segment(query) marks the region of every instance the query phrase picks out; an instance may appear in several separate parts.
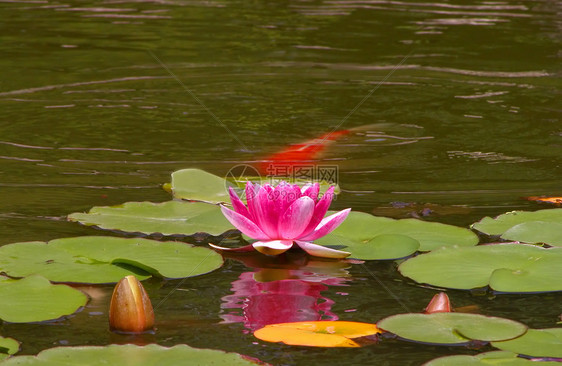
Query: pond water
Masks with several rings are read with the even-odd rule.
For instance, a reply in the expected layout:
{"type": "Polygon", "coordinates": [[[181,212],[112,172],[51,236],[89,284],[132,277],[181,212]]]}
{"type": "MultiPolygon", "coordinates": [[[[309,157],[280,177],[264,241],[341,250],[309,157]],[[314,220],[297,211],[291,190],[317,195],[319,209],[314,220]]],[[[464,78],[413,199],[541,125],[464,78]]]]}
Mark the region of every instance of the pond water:
{"type": "MultiPolygon", "coordinates": [[[[562,26],[555,0],[490,1],[460,0],[441,2],[369,0],[256,1],[220,0],[108,0],[102,1],[2,0],[0,102],[3,114],[0,129],[0,244],[85,235],[114,235],[66,221],[66,214],[129,201],[165,201],[171,197],[161,187],[176,169],[197,167],[222,176],[238,164],[253,164],[287,146],[337,130],[358,128],[355,132],[333,143],[315,163],[319,166],[337,166],[341,193],[332,206],[398,218],[424,209],[398,210],[396,202],[433,204],[431,214],[421,219],[466,226],[484,217],[516,209],[537,210],[540,206],[521,197],[562,194],[562,132],[560,94],[560,45],[562,26]]],[[[146,286],[156,308],[158,331],[153,335],[134,338],[112,334],[107,329],[107,308],[112,285],[89,289],[95,298],[80,313],[57,322],[34,324],[3,324],[1,334],[21,340],[23,355],[59,345],[102,345],[110,343],[153,342],[168,346],[184,343],[196,347],[235,351],[278,365],[335,364],[417,365],[441,355],[480,352],[460,347],[439,347],[389,340],[365,348],[349,350],[312,349],[259,342],[250,333],[258,325],[288,317],[292,320],[333,319],[373,322],[391,314],[422,310],[436,290],[418,286],[397,274],[394,262],[373,262],[341,268],[326,268],[310,261],[307,267],[283,264],[282,274],[261,270],[261,276],[291,275],[289,281],[257,283],[252,272],[260,271],[252,264],[229,259],[221,269],[206,275],[179,281],[149,280],[146,286]]],[[[561,294],[498,295],[482,292],[448,291],[455,306],[477,305],[479,313],[516,319],[533,327],[549,327],[560,313],[561,294]]]]}

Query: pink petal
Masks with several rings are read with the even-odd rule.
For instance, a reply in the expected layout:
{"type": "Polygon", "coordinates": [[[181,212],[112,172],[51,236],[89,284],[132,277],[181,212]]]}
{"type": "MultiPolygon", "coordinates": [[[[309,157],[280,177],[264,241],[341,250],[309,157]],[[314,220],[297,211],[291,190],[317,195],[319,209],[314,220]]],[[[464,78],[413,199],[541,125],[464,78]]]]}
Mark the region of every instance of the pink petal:
{"type": "Polygon", "coordinates": [[[316,202],[318,198],[319,190],[320,192],[320,187],[319,183],[314,183],[308,187],[303,191],[303,195],[311,198],[316,202]]]}
{"type": "Polygon", "coordinates": [[[261,188],[254,202],[254,221],[267,236],[272,239],[278,238],[278,216],[274,207],[275,203],[272,199],[271,195],[267,188],[261,188]]]}
{"type": "Polygon", "coordinates": [[[278,225],[280,237],[286,239],[293,239],[298,238],[300,234],[304,231],[311,219],[314,211],[314,202],[310,197],[304,196],[293,202],[283,214],[279,218],[278,225]]]}
{"type": "Polygon", "coordinates": [[[329,248],[319,245],[303,241],[296,241],[297,245],[310,255],[318,257],[329,258],[344,258],[348,257],[351,253],[337,250],[329,248]]]}
{"type": "Polygon", "coordinates": [[[253,210],[255,200],[260,187],[259,188],[259,184],[253,185],[249,180],[246,185],[245,192],[246,199],[247,203],[247,207],[250,214],[250,219],[254,221],[255,217],[253,210]]]}
{"type": "Polygon", "coordinates": [[[311,232],[305,236],[298,239],[309,241],[315,240],[328,234],[340,225],[347,217],[351,209],[349,208],[338,212],[323,219],[317,227],[311,232]]]}
{"type": "Polygon", "coordinates": [[[209,243],[208,243],[210,247],[220,252],[224,251],[231,252],[247,252],[254,251],[252,244],[241,247],[237,248],[231,248],[223,247],[209,243]]]}
{"type": "Polygon", "coordinates": [[[247,208],[244,204],[240,199],[232,187],[229,187],[229,193],[234,211],[246,217],[251,220],[253,220],[252,219],[249,212],[247,208]]]}
{"type": "Polygon", "coordinates": [[[324,194],[321,199],[317,202],[315,207],[313,216],[310,221],[308,227],[303,231],[303,235],[307,235],[313,232],[323,219],[332,201],[334,193],[334,187],[330,187],[324,194]]]}
{"type": "Polygon", "coordinates": [[[252,238],[260,240],[269,238],[256,224],[246,217],[221,205],[221,210],[223,214],[227,219],[230,223],[243,233],[248,236],[252,238]]]}
{"type": "Polygon", "coordinates": [[[252,244],[254,249],[263,254],[272,256],[281,254],[285,252],[291,248],[293,244],[293,240],[273,240],[271,241],[259,241],[252,244]]]}

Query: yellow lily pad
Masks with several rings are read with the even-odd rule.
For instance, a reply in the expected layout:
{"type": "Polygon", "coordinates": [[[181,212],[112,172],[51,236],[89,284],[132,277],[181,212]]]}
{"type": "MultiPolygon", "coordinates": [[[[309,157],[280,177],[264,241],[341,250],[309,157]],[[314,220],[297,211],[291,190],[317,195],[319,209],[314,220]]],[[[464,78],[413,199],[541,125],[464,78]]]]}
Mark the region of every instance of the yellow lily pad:
{"type": "Polygon", "coordinates": [[[361,347],[358,343],[353,340],[353,338],[363,337],[373,335],[381,332],[375,324],[344,321],[309,321],[305,322],[299,322],[272,324],[266,326],[254,332],[254,336],[261,340],[271,342],[281,342],[290,345],[318,347],[361,347]]]}

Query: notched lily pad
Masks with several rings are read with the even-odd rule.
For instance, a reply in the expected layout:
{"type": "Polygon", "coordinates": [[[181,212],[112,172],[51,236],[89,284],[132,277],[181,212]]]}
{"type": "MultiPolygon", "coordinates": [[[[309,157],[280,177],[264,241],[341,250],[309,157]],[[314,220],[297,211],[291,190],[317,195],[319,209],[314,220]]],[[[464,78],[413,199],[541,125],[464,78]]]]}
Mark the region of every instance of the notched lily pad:
{"type": "Polygon", "coordinates": [[[42,351],[36,356],[16,356],[4,361],[1,365],[74,365],[78,366],[126,365],[182,365],[186,364],[193,365],[231,365],[235,366],[263,364],[256,360],[255,361],[236,353],[229,353],[217,350],[191,348],[186,345],[178,345],[169,348],[153,344],[142,346],[128,345],[111,345],[103,347],[93,346],[71,347],[58,347],[42,351]]]}
{"type": "Polygon", "coordinates": [[[183,278],[207,273],[220,267],[223,262],[221,256],[210,249],[177,242],[162,242],[139,238],[123,238],[99,236],[87,236],[52,240],[48,243],[38,242],[15,243],[0,247],[0,270],[13,277],[23,277],[38,273],[55,282],[96,283],[114,283],[128,275],[134,275],[141,280],[148,278],[152,275],[168,278],[183,278]]]}
{"type": "Polygon", "coordinates": [[[19,342],[12,338],[0,337],[0,361],[1,361],[10,356],[18,352],[19,350],[19,342]]]}
{"type": "Polygon", "coordinates": [[[491,343],[493,346],[502,350],[509,351],[528,356],[535,357],[541,357],[562,358],[562,328],[548,328],[546,329],[530,329],[522,336],[511,340],[491,343]]]}
{"type": "MultiPolygon", "coordinates": [[[[56,319],[66,315],[72,314],[87,303],[88,299],[86,295],[80,291],[65,285],[53,285],[44,277],[33,275],[20,280],[7,279],[5,277],[0,280],[0,318],[5,321],[16,323],[33,322],[37,322],[56,319]]],[[[5,343],[0,342],[0,346],[5,343]]],[[[13,347],[8,349],[12,351],[13,347]]]]}
{"type": "Polygon", "coordinates": [[[255,331],[254,336],[261,340],[271,342],[281,342],[290,345],[320,347],[360,347],[360,345],[352,339],[356,338],[374,335],[381,332],[374,324],[344,321],[311,321],[307,322],[298,322],[271,324],[255,331]]]}
{"type": "Polygon", "coordinates": [[[477,314],[455,313],[439,313],[425,314],[410,313],[391,316],[376,323],[378,328],[395,334],[404,339],[420,342],[435,344],[463,344],[472,340],[489,341],[512,339],[525,333],[527,329],[525,325],[515,321],[502,318],[485,316],[477,314]]]}
{"type": "Polygon", "coordinates": [[[489,286],[494,290],[501,292],[513,292],[517,293],[532,292],[562,291],[562,281],[552,281],[556,278],[562,278],[562,248],[543,248],[531,245],[509,243],[505,244],[488,245],[473,247],[460,247],[444,248],[409,259],[398,266],[401,274],[418,282],[440,287],[460,289],[471,289],[489,286]]]}
{"type": "Polygon", "coordinates": [[[167,201],[162,203],[142,202],[128,202],[118,206],[105,207],[101,206],[92,208],[88,213],[73,213],[68,216],[68,220],[82,223],[89,226],[96,226],[102,229],[144,233],[148,235],[153,234],[161,234],[169,236],[176,235],[187,236],[202,232],[214,235],[219,235],[234,228],[224,217],[219,206],[200,202],[167,201]]]}
{"type": "Polygon", "coordinates": [[[464,355],[459,355],[442,357],[435,359],[423,364],[423,366],[456,366],[460,365],[471,366],[488,366],[492,365],[503,366],[559,366],[559,363],[555,362],[542,362],[538,363],[530,360],[518,357],[516,353],[501,351],[493,351],[489,352],[483,353],[474,356],[464,355]]]}
{"type": "Polygon", "coordinates": [[[174,198],[207,202],[216,203],[230,202],[228,187],[235,185],[222,178],[202,170],[190,168],[191,169],[184,169],[173,172],[171,176],[171,188],[174,198]]]}
{"type": "Polygon", "coordinates": [[[344,250],[352,253],[352,257],[369,260],[374,259],[393,259],[402,258],[412,254],[417,251],[429,251],[445,246],[475,246],[478,242],[478,238],[473,232],[467,229],[439,223],[427,222],[415,219],[404,219],[398,220],[370,215],[365,213],[352,211],[344,222],[331,233],[315,241],[315,243],[326,245],[345,245],[344,250]]]}
{"type": "MultiPolygon", "coordinates": [[[[562,208],[558,209],[548,209],[531,212],[525,211],[514,211],[503,214],[495,218],[486,217],[472,225],[472,228],[490,236],[500,236],[515,226],[523,223],[532,222],[540,222],[547,223],[562,224],[562,208]]],[[[555,234],[556,228],[550,229],[547,225],[541,224],[540,228],[529,227],[530,231],[526,233],[527,242],[541,242],[541,239],[536,239],[532,238],[532,235],[536,235],[540,236],[544,235],[543,230],[551,231],[555,234]]],[[[513,241],[518,239],[509,239],[513,241]]]]}
{"type": "Polygon", "coordinates": [[[502,234],[501,237],[503,239],[528,243],[544,243],[553,246],[562,247],[562,223],[539,221],[528,221],[511,227],[502,234]]]}

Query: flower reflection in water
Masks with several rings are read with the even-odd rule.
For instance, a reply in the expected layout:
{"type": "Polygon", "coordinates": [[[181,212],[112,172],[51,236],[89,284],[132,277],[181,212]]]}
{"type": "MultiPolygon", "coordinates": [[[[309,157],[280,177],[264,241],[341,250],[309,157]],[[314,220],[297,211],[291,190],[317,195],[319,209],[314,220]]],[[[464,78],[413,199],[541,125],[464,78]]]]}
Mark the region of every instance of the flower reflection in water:
{"type": "MultiPolygon", "coordinates": [[[[233,281],[231,289],[233,294],[222,297],[223,303],[221,307],[224,311],[221,316],[226,323],[242,322],[248,330],[253,331],[269,324],[303,321],[338,320],[338,316],[331,310],[335,302],[322,294],[331,286],[347,286],[346,282],[350,280],[347,270],[349,263],[328,261],[311,261],[302,267],[294,262],[287,264],[273,263],[269,262],[266,267],[279,267],[277,268],[259,268],[254,271],[243,272],[237,280],[233,281]]],[[[251,259],[238,257],[247,265],[252,266],[251,259]]]]}

